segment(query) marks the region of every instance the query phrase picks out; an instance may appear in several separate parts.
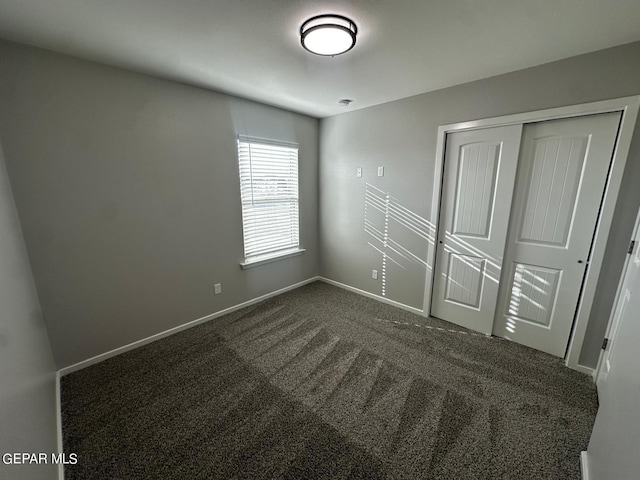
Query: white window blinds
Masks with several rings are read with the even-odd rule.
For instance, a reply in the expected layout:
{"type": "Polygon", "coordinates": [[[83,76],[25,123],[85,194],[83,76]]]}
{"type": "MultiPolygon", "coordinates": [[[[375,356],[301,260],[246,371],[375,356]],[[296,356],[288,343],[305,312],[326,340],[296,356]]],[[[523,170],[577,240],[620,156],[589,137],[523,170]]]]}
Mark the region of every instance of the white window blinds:
{"type": "Polygon", "coordinates": [[[272,143],[238,136],[239,165],[243,226],[245,263],[285,254],[298,250],[299,246],[298,166],[298,146],[272,143]]]}

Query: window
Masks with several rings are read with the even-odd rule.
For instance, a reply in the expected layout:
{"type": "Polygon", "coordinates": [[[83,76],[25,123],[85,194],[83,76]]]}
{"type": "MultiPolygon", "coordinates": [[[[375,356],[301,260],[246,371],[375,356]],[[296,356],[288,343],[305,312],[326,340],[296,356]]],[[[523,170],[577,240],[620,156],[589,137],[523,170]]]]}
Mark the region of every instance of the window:
{"type": "Polygon", "coordinates": [[[266,262],[279,257],[302,253],[299,244],[298,152],[297,145],[279,143],[238,136],[238,146],[245,261],[242,268],[266,262]]]}

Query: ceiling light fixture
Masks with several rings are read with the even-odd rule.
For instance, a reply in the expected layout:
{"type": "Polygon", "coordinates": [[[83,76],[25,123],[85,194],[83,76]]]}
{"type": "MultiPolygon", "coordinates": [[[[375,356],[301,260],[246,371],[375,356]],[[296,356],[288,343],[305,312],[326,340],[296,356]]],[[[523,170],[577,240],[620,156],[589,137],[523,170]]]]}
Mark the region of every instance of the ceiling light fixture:
{"type": "Polygon", "coordinates": [[[313,17],[304,22],[300,28],[301,42],[304,48],[314,54],[325,56],[334,56],[342,54],[352,49],[356,42],[357,28],[354,22],[347,18],[339,15],[327,14],[313,17]]]}

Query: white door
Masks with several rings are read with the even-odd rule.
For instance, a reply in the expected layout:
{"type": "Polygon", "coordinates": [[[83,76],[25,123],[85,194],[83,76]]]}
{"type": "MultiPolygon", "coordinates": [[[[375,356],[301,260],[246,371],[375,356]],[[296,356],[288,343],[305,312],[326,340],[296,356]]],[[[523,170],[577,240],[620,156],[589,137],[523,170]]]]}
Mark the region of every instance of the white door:
{"type": "MultiPolygon", "coordinates": [[[[599,407],[583,465],[586,473],[591,480],[634,479],[639,478],[640,466],[640,416],[638,412],[638,398],[640,390],[640,371],[638,367],[638,346],[640,342],[640,247],[636,244],[625,273],[621,280],[622,288],[614,309],[614,315],[618,320],[617,330],[609,357],[609,369],[605,377],[598,376],[598,391],[599,407]]],[[[640,240],[636,229],[635,241],[640,240]]]]}
{"type": "Polygon", "coordinates": [[[493,333],[497,335],[557,356],[564,357],[589,256],[620,121],[620,112],[527,124],[524,128],[516,188],[501,283],[500,295],[493,333]]]}
{"type": "Polygon", "coordinates": [[[617,297],[606,336],[608,340],[606,346],[602,352],[599,365],[597,380],[598,390],[603,389],[612,365],[611,356],[616,340],[620,319],[624,317],[633,315],[640,316],[637,312],[629,312],[629,304],[632,295],[631,286],[634,279],[640,278],[640,211],[636,220],[635,228],[630,245],[628,264],[626,264],[618,290],[617,297]]]}
{"type": "Polygon", "coordinates": [[[445,151],[444,173],[432,300],[431,315],[489,335],[492,331],[509,219],[509,213],[515,180],[522,125],[513,125],[471,131],[457,132],[447,135],[445,151]]]}

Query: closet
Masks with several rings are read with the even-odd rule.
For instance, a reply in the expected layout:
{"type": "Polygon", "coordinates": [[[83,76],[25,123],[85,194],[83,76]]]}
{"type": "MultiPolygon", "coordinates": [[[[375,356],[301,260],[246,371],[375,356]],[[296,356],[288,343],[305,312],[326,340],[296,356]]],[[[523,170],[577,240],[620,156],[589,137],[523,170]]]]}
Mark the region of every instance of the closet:
{"type": "Polygon", "coordinates": [[[618,136],[622,113],[620,111],[451,132],[446,134],[431,299],[430,315],[480,332],[506,338],[557,356],[565,355],[585,277],[591,258],[596,230],[618,136]]]}

